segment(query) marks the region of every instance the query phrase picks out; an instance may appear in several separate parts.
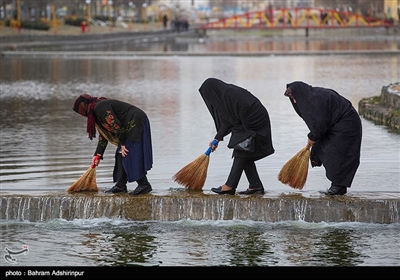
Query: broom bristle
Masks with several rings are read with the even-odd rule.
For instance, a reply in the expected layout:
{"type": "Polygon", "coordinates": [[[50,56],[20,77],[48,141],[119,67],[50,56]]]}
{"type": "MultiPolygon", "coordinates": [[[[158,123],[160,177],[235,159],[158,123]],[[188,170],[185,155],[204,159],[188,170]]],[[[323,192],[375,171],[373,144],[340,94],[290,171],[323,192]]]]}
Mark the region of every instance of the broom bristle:
{"type": "Polygon", "coordinates": [[[307,179],[308,173],[309,162],[310,152],[310,147],[311,146],[307,145],[294,156],[285,163],[278,175],[278,180],[285,184],[287,184],[293,188],[298,189],[302,189],[304,186],[307,179]]]}
{"type": "Polygon", "coordinates": [[[180,170],[172,177],[174,181],[184,186],[189,189],[197,190],[201,190],[203,187],[207,176],[207,172],[209,163],[209,155],[203,154],[197,158],[193,161],[185,166],[180,170]]]}
{"type": "Polygon", "coordinates": [[[80,177],[80,178],[69,187],[67,191],[69,192],[90,191],[98,191],[98,189],[96,181],[96,169],[91,167],[80,177]]]}

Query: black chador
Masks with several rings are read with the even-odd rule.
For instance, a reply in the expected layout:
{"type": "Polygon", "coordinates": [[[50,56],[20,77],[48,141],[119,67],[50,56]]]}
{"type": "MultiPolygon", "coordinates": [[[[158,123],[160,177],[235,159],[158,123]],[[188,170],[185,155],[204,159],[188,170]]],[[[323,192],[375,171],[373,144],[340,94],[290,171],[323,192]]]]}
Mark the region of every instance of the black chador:
{"type": "Polygon", "coordinates": [[[332,182],[331,187],[334,192],[328,194],[342,194],[346,193],[346,189],[351,187],[355,175],[360,163],[360,155],[362,136],[362,129],[361,120],[358,113],[349,100],[345,98],[332,89],[312,86],[300,81],[296,81],[286,85],[287,89],[285,95],[289,97],[294,109],[297,113],[304,121],[309,129],[308,138],[315,142],[312,147],[311,152],[311,163],[312,167],[323,165],[326,171],[327,178],[332,182]]]}
{"type": "Polygon", "coordinates": [[[212,190],[219,193],[225,193],[234,194],[242,173],[244,171],[249,182],[249,190],[243,193],[248,194],[253,193],[255,189],[260,193],[264,193],[264,189],[256,170],[255,161],[266,157],[274,153],[272,142],[270,119],[268,112],[259,99],[247,90],[238,86],[226,83],[216,78],[209,78],[204,81],[199,90],[202,97],[214,121],[217,133],[213,138],[219,141],[223,141],[224,137],[231,133],[227,147],[233,150],[232,156],[234,161],[226,184],[218,188],[213,188],[212,190]],[[237,145],[245,140],[253,137],[253,143],[250,151],[245,151],[237,149],[237,145]]]}

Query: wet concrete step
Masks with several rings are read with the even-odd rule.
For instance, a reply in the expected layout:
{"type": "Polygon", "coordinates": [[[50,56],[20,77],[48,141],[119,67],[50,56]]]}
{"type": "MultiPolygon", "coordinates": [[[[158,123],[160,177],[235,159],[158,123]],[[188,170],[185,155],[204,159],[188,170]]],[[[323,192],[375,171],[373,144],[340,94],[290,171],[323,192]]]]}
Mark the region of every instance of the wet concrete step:
{"type": "Polygon", "coordinates": [[[22,194],[2,193],[0,201],[0,220],[46,221],[56,219],[89,219],[105,217],[143,221],[147,220],[168,221],[176,221],[184,219],[197,220],[230,220],[234,219],[267,222],[292,221],[302,220],[308,222],[354,222],[388,224],[395,223],[400,223],[400,197],[398,193],[372,193],[354,194],[342,196],[328,196],[321,194],[310,194],[306,196],[298,193],[286,194],[271,194],[246,196],[242,195],[228,195],[206,194],[201,191],[192,191],[179,189],[171,191],[153,192],[145,195],[133,196],[126,194],[106,194],[102,192],[79,192],[70,194],[64,191],[58,191],[41,194],[22,194]]]}

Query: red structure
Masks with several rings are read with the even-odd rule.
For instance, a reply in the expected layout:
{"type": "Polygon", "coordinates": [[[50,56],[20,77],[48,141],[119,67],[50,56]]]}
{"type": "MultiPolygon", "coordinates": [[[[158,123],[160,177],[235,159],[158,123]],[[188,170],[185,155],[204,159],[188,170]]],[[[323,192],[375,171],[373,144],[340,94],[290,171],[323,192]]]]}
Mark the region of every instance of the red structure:
{"type": "Polygon", "coordinates": [[[242,14],[210,22],[199,27],[204,30],[211,29],[293,29],[303,28],[305,29],[332,28],[350,28],[393,27],[395,23],[385,20],[372,18],[362,15],[345,12],[340,12],[335,10],[331,10],[312,8],[284,8],[280,9],[270,9],[242,14]]]}
{"type": "Polygon", "coordinates": [[[81,32],[84,33],[85,33],[86,29],[86,23],[87,22],[83,21],[81,23],[81,32]]]}

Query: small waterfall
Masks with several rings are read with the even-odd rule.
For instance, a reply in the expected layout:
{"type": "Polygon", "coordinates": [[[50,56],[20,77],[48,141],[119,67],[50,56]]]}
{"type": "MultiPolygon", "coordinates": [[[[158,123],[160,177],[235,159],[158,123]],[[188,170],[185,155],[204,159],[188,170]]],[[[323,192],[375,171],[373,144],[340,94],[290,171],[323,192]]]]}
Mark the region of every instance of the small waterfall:
{"type": "Polygon", "coordinates": [[[222,196],[199,193],[173,193],[166,195],[157,195],[151,194],[134,197],[127,195],[108,195],[100,193],[86,193],[68,194],[64,192],[41,195],[3,195],[0,200],[0,219],[5,220],[36,221],[46,221],[56,219],[89,219],[105,217],[112,218],[119,218],[142,221],[148,220],[169,221],[175,221],[184,219],[199,220],[230,220],[234,219],[273,222],[302,220],[308,222],[358,222],[388,224],[393,223],[400,223],[400,198],[374,199],[366,199],[347,196],[343,197],[326,197],[308,198],[299,194],[281,195],[275,197],[257,196],[222,196]]]}

